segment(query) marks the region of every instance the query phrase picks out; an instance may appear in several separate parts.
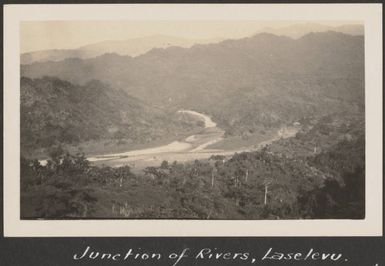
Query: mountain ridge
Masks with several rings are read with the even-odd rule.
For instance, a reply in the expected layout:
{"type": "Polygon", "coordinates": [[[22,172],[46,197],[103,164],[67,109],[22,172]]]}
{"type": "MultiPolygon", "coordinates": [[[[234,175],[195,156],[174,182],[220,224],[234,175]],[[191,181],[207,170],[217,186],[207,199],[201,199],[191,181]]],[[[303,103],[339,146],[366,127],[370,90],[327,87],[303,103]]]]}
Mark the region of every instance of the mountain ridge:
{"type": "Polygon", "coordinates": [[[220,41],[220,38],[208,39],[191,39],[171,36],[163,35],[154,35],[150,36],[123,40],[107,40],[95,43],[85,45],[72,49],[55,49],[34,51],[21,54],[20,58],[21,64],[31,64],[35,62],[39,62],[60,61],[69,58],[75,58],[86,59],[96,57],[108,53],[115,53],[124,56],[129,56],[133,57],[138,56],[147,52],[153,48],[162,47],[164,48],[172,46],[190,47],[196,43],[207,43],[220,41]]]}
{"type": "Polygon", "coordinates": [[[257,33],[262,32],[269,32],[278,35],[282,35],[290,37],[296,39],[301,37],[311,32],[318,32],[333,31],[340,32],[345,34],[354,35],[364,35],[364,26],[361,24],[349,24],[337,26],[330,26],[318,23],[309,23],[305,24],[297,24],[291,25],[284,27],[275,28],[267,27],[257,31],[257,33]]]}
{"type": "MultiPolygon", "coordinates": [[[[69,58],[75,57],[85,59],[95,57],[107,53],[116,53],[120,55],[128,55],[134,57],[144,54],[154,48],[165,48],[173,46],[189,48],[197,44],[202,44],[217,43],[226,40],[224,38],[198,39],[192,39],[159,34],[160,35],[154,35],[135,38],[122,40],[106,40],[81,46],[73,49],[55,49],[35,51],[28,52],[21,54],[20,59],[21,64],[30,64],[34,62],[60,61],[69,58]]],[[[311,32],[335,31],[353,35],[364,35],[364,25],[356,24],[349,24],[334,27],[315,23],[308,23],[306,24],[297,24],[284,27],[274,28],[270,28],[266,27],[256,32],[256,34],[264,32],[281,36],[285,36],[296,39],[301,37],[311,32]]],[[[236,40],[248,37],[239,37],[235,39],[231,38],[227,40],[236,40]]]]}

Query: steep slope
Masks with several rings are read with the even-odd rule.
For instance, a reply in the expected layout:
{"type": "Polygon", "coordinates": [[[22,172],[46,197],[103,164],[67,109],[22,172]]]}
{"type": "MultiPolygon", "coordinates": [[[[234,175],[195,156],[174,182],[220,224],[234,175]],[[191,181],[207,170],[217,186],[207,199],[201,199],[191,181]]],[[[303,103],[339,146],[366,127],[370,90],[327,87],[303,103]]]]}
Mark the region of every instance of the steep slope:
{"type": "Polygon", "coordinates": [[[27,153],[39,148],[45,148],[57,143],[76,144],[84,141],[106,139],[129,139],[136,143],[143,143],[163,137],[182,129],[191,126],[187,123],[181,124],[175,117],[160,110],[149,107],[137,99],[128,95],[124,91],[111,88],[98,81],[91,81],[81,87],[56,78],[45,77],[40,79],[21,78],[21,151],[27,153]]]}

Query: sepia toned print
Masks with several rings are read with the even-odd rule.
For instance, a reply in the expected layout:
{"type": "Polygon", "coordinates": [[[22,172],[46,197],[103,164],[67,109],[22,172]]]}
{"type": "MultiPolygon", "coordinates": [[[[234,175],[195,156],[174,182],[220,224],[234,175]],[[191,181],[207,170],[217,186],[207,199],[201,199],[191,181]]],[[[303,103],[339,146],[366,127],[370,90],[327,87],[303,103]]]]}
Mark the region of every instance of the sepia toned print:
{"type": "Polygon", "coordinates": [[[96,218],[145,219],[218,219],[222,220],[287,219],[363,219],[365,215],[365,135],[364,26],[358,22],[353,24],[313,21],[293,22],[186,22],[178,27],[169,22],[143,22],[141,36],[135,30],[131,39],[129,22],[22,22],[21,27],[20,123],[21,131],[21,219],[73,219],[96,218]],[[106,40],[111,34],[106,28],[115,28],[116,39],[119,35],[127,38],[106,40]],[[64,31],[66,36],[58,44],[55,36],[64,31]],[[105,30],[95,32],[95,25],[105,30]],[[87,29],[90,36],[95,42],[88,41],[87,29]],[[233,30],[244,27],[241,33],[233,30]],[[52,49],[38,49],[39,45],[52,49]],[[215,31],[223,28],[221,35],[215,31]]]}

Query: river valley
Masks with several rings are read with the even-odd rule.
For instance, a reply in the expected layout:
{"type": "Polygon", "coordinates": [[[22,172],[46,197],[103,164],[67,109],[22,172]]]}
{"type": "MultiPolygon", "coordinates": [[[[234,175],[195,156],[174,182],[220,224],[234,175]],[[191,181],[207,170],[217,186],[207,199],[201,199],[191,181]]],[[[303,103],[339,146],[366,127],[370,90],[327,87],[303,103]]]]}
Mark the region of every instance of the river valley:
{"type": "Polygon", "coordinates": [[[163,160],[170,162],[176,161],[181,162],[191,161],[197,159],[205,159],[209,158],[213,155],[218,155],[229,156],[237,152],[250,151],[255,150],[281,138],[285,138],[294,136],[298,130],[295,128],[282,128],[266,140],[251,148],[242,147],[235,149],[213,149],[209,146],[224,140],[224,130],[218,127],[217,125],[208,115],[189,110],[180,110],[178,112],[194,116],[204,122],[204,129],[199,133],[189,136],[182,140],[176,140],[166,145],[118,153],[98,155],[86,158],[95,165],[105,165],[115,167],[126,165],[138,170],[150,166],[159,166],[163,160]]]}

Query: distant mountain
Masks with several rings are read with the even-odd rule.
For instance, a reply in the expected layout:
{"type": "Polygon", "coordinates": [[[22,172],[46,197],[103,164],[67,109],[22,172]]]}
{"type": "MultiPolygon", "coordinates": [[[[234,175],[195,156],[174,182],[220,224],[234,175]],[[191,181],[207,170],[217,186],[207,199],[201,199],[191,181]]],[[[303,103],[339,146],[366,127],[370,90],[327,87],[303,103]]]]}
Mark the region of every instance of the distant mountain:
{"type": "Polygon", "coordinates": [[[297,24],[284,27],[275,28],[267,27],[256,32],[258,33],[262,33],[264,32],[282,36],[285,36],[293,38],[299,38],[309,33],[314,32],[312,33],[322,32],[333,31],[351,35],[364,35],[364,25],[358,24],[347,25],[335,26],[329,26],[321,24],[313,23],[305,23],[303,24],[297,24]]]}
{"type": "Polygon", "coordinates": [[[34,62],[60,61],[69,58],[80,58],[84,59],[93,57],[91,53],[87,53],[87,51],[74,49],[53,49],[49,50],[45,50],[26,53],[21,54],[20,56],[20,60],[21,64],[30,64],[34,62]]]}
{"type": "Polygon", "coordinates": [[[30,64],[34,62],[60,61],[69,58],[75,58],[86,59],[102,55],[106,53],[115,53],[119,55],[136,56],[143,54],[154,48],[165,48],[173,46],[184,47],[190,47],[195,44],[199,43],[201,44],[218,42],[222,39],[210,39],[206,40],[200,39],[195,40],[162,35],[153,36],[124,40],[114,40],[101,42],[87,45],[74,49],[61,49],[45,50],[26,53],[21,54],[21,64],[30,64]]]}
{"type": "Polygon", "coordinates": [[[113,54],[107,54],[91,59],[69,59],[57,62],[36,63],[20,67],[22,75],[33,78],[45,76],[56,76],[77,84],[84,84],[96,78],[109,84],[113,87],[120,88],[150,105],[171,109],[176,108],[183,108],[206,112],[230,127],[247,130],[246,124],[264,126],[268,127],[290,122],[308,114],[325,113],[340,111],[362,110],[364,102],[364,37],[329,31],[330,32],[310,33],[298,39],[264,33],[258,34],[252,37],[236,40],[228,40],[215,44],[195,45],[190,48],[173,47],[156,49],[135,58],[113,54]]]}
{"type": "MultiPolygon", "coordinates": [[[[177,132],[182,127],[174,117],[158,109],[150,107],[134,97],[129,96],[126,92],[109,87],[98,81],[94,80],[80,86],[55,78],[46,77],[39,79],[21,78],[21,140],[22,152],[27,153],[37,148],[45,148],[57,143],[72,144],[77,144],[84,141],[106,139],[130,139],[135,143],[145,143],[168,135],[177,132]]],[[[184,122],[184,127],[189,125],[184,122]]]]}

